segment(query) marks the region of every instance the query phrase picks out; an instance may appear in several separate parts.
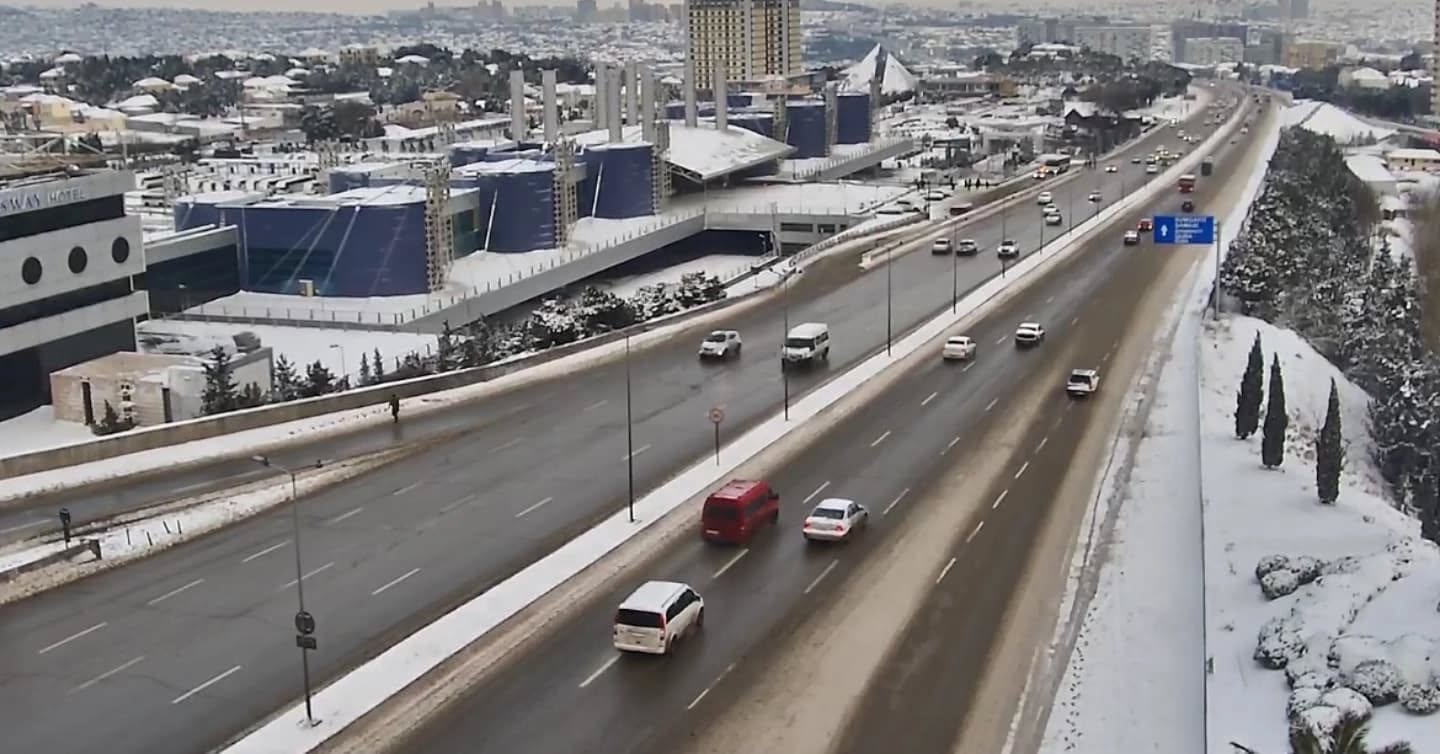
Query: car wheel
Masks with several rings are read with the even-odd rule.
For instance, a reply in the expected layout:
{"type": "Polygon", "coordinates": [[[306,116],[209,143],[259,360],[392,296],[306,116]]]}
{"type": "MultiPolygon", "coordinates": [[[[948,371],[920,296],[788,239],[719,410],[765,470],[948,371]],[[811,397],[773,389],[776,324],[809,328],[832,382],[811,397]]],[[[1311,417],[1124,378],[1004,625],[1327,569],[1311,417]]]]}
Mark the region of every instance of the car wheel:
{"type": "Polygon", "coordinates": [[[739,357],[742,351],[743,345],[737,344],[735,348],[735,356],[739,357]]]}
{"type": "Polygon", "coordinates": [[[778,509],[773,512],[770,518],[770,524],[778,526],[779,522],[779,513],[778,509]]]}
{"type": "Polygon", "coordinates": [[[697,617],[695,623],[695,628],[698,630],[703,629],[704,625],[704,609],[703,607],[697,612],[697,617]]]}

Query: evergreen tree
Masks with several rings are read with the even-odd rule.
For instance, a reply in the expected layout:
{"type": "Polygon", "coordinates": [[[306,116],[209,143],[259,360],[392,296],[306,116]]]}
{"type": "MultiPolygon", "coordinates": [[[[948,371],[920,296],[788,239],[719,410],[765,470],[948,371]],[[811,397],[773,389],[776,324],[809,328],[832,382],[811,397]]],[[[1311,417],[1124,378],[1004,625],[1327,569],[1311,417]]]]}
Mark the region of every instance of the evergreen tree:
{"type": "Polygon", "coordinates": [[[122,420],[112,404],[108,400],[104,402],[101,420],[91,427],[93,433],[98,436],[104,436],[114,434],[134,427],[134,420],[122,420]]]}
{"type": "Polygon", "coordinates": [[[1420,533],[1423,538],[1440,545],[1440,477],[1440,471],[1431,469],[1422,474],[1413,494],[1412,499],[1420,525],[1420,533]]]}
{"type": "Polygon", "coordinates": [[[246,384],[239,394],[237,400],[237,408],[252,408],[260,406],[265,402],[263,393],[257,383],[251,382],[246,384]]]}
{"type": "Polygon", "coordinates": [[[1264,398],[1264,366],[1260,335],[1257,331],[1250,350],[1247,365],[1242,377],[1242,382],[1237,394],[1235,417],[1235,434],[1238,439],[1247,439],[1254,434],[1259,425],[1260,413],[1264,398]]]}
{"type": "Polygon", "coordinates": [[[461,347],[461,362],[464,367],[469,368],[478,367],[494,359],[494,344],[493,335],[486,321],[482,318],[466,326],[466,334],[461,347]]]}
{"type": "Polygon", "coordinates": [[[325,367],[321,361],[317,360],[307,367],[305,384],[302,390],[302,397],[314,397],[334,392],[335,378],[332,372],[325,367]]]}
{"type": "Polygon", "coordinates": [[[234,383],[229,354],[222,346],[216,346],[210,353],[210,359],[204,364],[205,386],[202,395],[202,413],[212,415],[232,410],[237,407],[238,393],[234,383]]]}
{"type": "Polygon", "coordinates": [[[455,368],[457,360],[455,334],[447,319],[442,326],[442,331],[437,340],[436,372],[445,372],[455,368]]]}
{"type": "Polygon", "coordinates": [[[366,386],[372,384],[372,380],[369,359],[369,354],[362,352],[361,357],[361,361],[359,369],[359,381],[362,386],[366,386]]]}
{"type": "Polygon", "coordinates": [[[372,366],[373,372],[372,379],[376,385],[385,381],[384,363],[377,347],[373,352],[372,357],[372,366]]]}
{"type": "Polygon", "coordinates": [[[277,401],[290,401],[300,397],[301,389],[300,381],[293,364],[282,354],[273,362],[272,371],[272,391],[277,401]]]}
{"type": "Polygon", "coordinates": [[[1278,356],[1273,357],[1270,373],[1269,392],[1263,426],[1262,449],[1262,463],[1267,468],[1277,468],[1283,463],[1284,453],[1285,433],[1288,427],[1288,417],[1284,394],[1283,377],[1278,356]]]}
{"type": "Polygon", "coordinates": [[[1414,754],[1414,748],[1407,742],[1396,742],[1374,750],[1368,745],[1369,718],[1348,710],[1342,714],[1338,723],[1328,737],[1322,737],[1308,725],[1292,724],[1289,731],[1290,754],[1414,754]]]}
{"type": "Polygon", "coordinates": [[[1316,467],[1317,489],[1320,502],[1326,504],[1334,504],[1338,498],[1340,476],[1344,461],[1344,452],[1338,389],[1333,378],[1330,383],[1330,389],[1327,410],[1324,423],[1316,440],[1316,467]]]}

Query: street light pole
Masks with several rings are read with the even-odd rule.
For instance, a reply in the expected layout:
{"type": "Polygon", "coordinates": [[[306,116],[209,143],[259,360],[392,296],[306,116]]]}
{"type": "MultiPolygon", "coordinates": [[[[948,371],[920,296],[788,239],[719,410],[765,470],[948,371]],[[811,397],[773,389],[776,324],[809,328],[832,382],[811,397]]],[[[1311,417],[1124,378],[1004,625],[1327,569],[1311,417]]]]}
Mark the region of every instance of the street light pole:
{"type": "Polygon", "coordinates": [[[952,265],[952,314],[956,313],[958,309],[958,251],[955,243],[952,239],[951,247],[952,265]]]}
{"type": "Polygon", "coordinates": [[[783,417],[785,421],[789,422],[789,371],[784,358],[785,343],[789,332],[789,313],[788,290],[789,273],[782,278],[782,350],[781,356],[783,400],[783,417]]]}
{"type": "Polygon", "coordinates": [[[887,355],[891,355],[892,341],[893,313],[893,268],[891,257],[893,247],[887,246],[885,257],[886,261],[887,296],[886,301],[887,306],[886,315],[886,349],[887,355]]]}
{"type": "Polygon", "coordinates": [[[338,350],[340,355],[341,363],[341,370],[340,379],[345,379],[348,375],[347,361],[345,357],[345,352],[343,344],[330,344],[329,348],[338,350]]]}
{"type": "MultiPolygon", "coordinates": [[[[292,533],[295,567],[298,609],[297,616],[297,629],[300,616],[308,615],[305,607],[303,585],[303,575],[297,472],[291,469],[272,462],[266,455],[255,455],[250,459],[263,466],[276,469],[288,475],[291,483],[291,503],[292,533]]],[[[312,695],[308,659],[308,649],[301,645],[302,669],[307,724],[312,728],[319,723],[313,716],[312,695]]],[[[316,461],[316,468],[321,467],[321,462],[316,461]]]]}
{"type": "Polygon", "coordinates": [[[634,509],[635,499],[634,456],[633,431],[633,401],[630,337],[628,332],[625,337],[625,377],[626,411],[627,464],[628,486],[628,516],[631,523],[636,521],[634,509]]]}

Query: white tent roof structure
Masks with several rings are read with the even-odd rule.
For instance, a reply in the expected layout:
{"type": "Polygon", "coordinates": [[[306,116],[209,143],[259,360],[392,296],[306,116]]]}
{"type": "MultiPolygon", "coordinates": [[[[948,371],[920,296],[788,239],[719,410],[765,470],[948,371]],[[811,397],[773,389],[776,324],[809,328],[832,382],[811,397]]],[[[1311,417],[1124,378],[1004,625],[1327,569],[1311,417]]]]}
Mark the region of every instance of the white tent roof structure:
{"type": "Polygon", "coordinates": [[[871,82],[876,76],[880,77],[882,95],[899,94],[916,90],[918,86],[918,78],[907,69],[881,45],[876,45],[862,60],[843,71],[842,88],[847,91],[870,92],[871,82]]]}

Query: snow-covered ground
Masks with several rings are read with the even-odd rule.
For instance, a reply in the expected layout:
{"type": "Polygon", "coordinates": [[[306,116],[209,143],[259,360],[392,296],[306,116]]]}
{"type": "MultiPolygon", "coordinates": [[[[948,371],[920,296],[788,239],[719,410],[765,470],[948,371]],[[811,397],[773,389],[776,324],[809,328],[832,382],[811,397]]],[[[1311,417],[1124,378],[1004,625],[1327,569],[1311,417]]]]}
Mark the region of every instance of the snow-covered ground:
{"type": "Polygon", "coordinates": [[[1313,101],[1299,101],[1285,111],[1284,118],[1286,126],[1299,126],[1314,133],[1330,135],[1342,146],[1364,141],[1380,141],[1394,134],[1395,130],[1370,124],[1343,109],[1328,103],[1313,101]]]}
{"type": "Polygon", "coordinates": [[[361,356],[369,358],[378,350],[384,360],[386,372],[394,368],[395,360],[413,352],[424,354],[433,353],[437,339],[436,335],[383,331],[373,331],[181,320],[150,320],[137,325],[137,335],[143,352],[173,353],[180,350],[186,353],[202,353],[223,342],[233,343],[233,336],[243,332],[253,333],[263,345],[272,348],[277,359],[283,355],[293,364],[304,365],[319,361],[336,375],[358,376],[361,356]]]}
{"type": "Polygon", "coordinates": [[[634,296],[640,288],[658,284],[672,285],[678,284],[682,276],[689,273],[702,272],[719,277],[723,280],[729,280],[746,271],[758,260],[759,256],[732,254],[713,254],[694,259],[672,266],[646,273],[616,278],[605,282],[601,286],[624,298],[634,296]]]}
{"type": "Polygon", "coordinates": [[[25,453],[90,440],[95,438],[89,427],[79,423],[55,420],[52,406],[46,405],[22,415],[0,422],[0,457],[25,453]]]}

